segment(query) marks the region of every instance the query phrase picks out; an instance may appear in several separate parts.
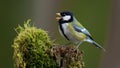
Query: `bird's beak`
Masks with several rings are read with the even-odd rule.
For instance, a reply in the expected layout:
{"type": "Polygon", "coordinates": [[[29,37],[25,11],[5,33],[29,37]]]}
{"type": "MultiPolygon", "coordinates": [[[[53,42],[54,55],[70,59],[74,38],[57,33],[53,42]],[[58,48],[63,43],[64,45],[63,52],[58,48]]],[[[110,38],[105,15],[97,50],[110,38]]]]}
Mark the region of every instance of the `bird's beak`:
{"type": "Polygon", "coordinates": [[[56,13],[57,16],[56,19],[58,21],[62,18],[60,13],[56,13]]]}

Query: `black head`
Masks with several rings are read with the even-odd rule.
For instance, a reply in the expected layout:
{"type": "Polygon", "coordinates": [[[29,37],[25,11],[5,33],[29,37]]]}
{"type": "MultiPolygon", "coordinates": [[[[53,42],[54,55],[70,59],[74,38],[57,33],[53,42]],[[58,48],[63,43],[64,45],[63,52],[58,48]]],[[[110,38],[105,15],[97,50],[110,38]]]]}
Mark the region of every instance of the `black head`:
{"type": "Polygon", "coordinates": [[[73,21],[73,13],[69,12],[61,12],[59,13],[55,13],[59,16],[55,18],[57,19],[57,21],[64,23],[68,23],[73,21]]]}

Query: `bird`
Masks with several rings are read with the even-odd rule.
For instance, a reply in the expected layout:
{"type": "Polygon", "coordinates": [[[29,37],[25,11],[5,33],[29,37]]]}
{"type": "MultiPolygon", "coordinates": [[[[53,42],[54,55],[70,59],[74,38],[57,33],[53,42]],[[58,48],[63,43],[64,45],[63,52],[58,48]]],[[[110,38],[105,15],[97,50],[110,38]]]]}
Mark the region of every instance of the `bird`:
{"type": "Polygon", "coordinates": [[[78,21],[75,17],[72,12],[67,11],[63,11],[61,12],[56,13],[56,19],[59,24],[58,23],[59,29],[59,31],[61,35],[69,41],[73,43],[78,44],[76,48],[77,49],[78,49],[82,42],[87,42],[92,44],[98,48],[103,50],[104,51],[106,50],[100,45],[96,42],[94,40],[89,32],[81,23],[81,22],[78,21]]]}

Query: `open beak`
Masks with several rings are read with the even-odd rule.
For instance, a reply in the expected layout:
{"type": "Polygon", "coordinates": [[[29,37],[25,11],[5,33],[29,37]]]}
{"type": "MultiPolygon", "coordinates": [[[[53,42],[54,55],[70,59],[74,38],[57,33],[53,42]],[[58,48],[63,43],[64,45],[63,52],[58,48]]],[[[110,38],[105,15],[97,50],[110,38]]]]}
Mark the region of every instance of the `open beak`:
{"type": "Polygon", "coordinates": [[[61,18],[61,14],[60,13],[56,13],[57,16],[56,19],[58,22],[61,18]]]}

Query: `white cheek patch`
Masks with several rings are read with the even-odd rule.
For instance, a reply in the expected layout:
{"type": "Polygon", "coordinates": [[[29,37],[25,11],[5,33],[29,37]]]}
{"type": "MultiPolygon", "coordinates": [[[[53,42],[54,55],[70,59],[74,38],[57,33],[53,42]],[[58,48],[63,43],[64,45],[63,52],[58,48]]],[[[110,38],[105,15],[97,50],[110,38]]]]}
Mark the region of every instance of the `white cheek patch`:
{"type": "Polygon", "coordinates": [[[67,21],[71,19],[71,16],[67,15],[63,17],[64,18],[62,19],[67,21]]]}

